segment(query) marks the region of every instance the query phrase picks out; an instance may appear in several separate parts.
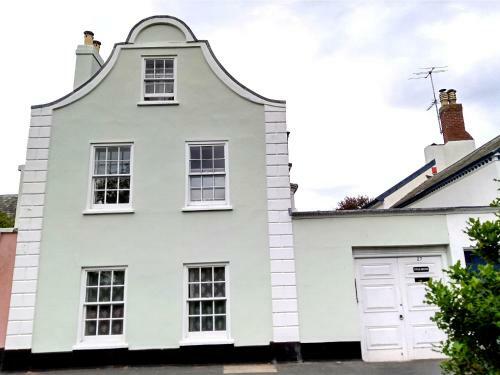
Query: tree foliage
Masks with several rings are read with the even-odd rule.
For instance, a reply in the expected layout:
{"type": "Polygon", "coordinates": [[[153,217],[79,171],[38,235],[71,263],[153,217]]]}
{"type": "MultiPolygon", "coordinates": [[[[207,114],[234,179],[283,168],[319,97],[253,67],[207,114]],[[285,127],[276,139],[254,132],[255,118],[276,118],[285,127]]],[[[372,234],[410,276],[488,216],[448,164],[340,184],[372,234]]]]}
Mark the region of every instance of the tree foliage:
{"type": "Polygon", "coordinates": [[[14,219],[5,213],[0,211],[0,228],[10,228],[14,227],[14,219]]]}
{"type": "Polygon", "coordinates": [[[357,196],[347,196],[340,201],[337,205],[337,210],[352,210],[359,209],[361,208],[371,200],[368,196],[363,195],[359,195],[357,196]]]}
{"type": "MultiPolygon", "coordinates": [[[[449,374],[471,375],[500,374],[500,272],[498,266],[500,247],[499,243],[500,235],[500,216],[497,211],[495,220],[482,222],[478,219],[469,218],[465,232],[473,243],[475,254],[484,259],[487,264],[478,266],[477,270],[462,267],[459,262],[445,271],[449,280],[445,281],[437,280],[429,280],[426,298],[427,303],[437,305],[440,309],[432,319],[443,332],[447,335],[447,339],[443,342],[441,350],[449,358],[441,363],[444,373],[449,374]]],[[[496,200],[492,205],[500,208],[500,201],[496,200]]]]}

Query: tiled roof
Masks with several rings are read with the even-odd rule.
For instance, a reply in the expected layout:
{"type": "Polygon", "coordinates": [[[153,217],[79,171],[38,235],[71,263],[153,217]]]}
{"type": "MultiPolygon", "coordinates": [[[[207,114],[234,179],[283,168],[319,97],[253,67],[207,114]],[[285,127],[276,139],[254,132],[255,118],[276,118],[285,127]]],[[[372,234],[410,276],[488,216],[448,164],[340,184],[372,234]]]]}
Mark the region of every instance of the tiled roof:
{"type": "Polygon", "coordinates": [[[404,207],[424,197],[439,188],[465,175],[471,168],[475,168],[480,164],[490,162],[496,153],[500,152],[500,135],[493,139],[440,172],[433,176],[423,183],[411,191],[396,203],[393,207],[398,208],[404,207]]]}
{"type": "Polygon", "coordinates": [[[7,195],[0,195],[0,212],[3,212],[7,214],[12,217],[15,217],[16,213],[17,202],[18,196],[17,194],[9,194],[7,195]]]}

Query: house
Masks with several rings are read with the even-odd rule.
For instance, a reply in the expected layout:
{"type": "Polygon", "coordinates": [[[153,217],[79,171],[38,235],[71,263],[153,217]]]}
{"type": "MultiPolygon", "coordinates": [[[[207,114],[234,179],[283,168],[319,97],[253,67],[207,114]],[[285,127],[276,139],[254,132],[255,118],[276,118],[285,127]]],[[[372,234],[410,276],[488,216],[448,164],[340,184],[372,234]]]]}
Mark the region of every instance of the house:
{"type": "Polygon", "coordinates": [[[107,62],[103,62],[93,32],[84,32],[84,44],[77,48],[74,90],[60,99],[32,107],[26,163],[22,171],[15,266],[3,365],[6,369],[125,363],[231,361],[361,357],[368,361],[428,358],[440,355],[431,349],[443,336],[429,319],[436,308],[423,304],[424,281],[442,275],[442,266],[462,258],[469,243],[461,231],[467,216],[492,217],[494,210],[487,206],[378,209],[306,212],[292,210],[297,184],[290,184],[285,101],[262,97],[237,81],[217,60],[207,41],[198,39],[185,23],[171,16],[153,16],[134,25],[125,42],[116,44],[107,62]]]}
{"type": "MultiPolygon", "coordinates": [[[[0,228],[0,364],[4,349],[10,303],[11,289],[13,276],[14,262],[16,251],[16,242],[17,234],[14,228],[0,228]]],[[[0,212],[6,213],[10,217],[15,218],[16,207],[17,203],[17,195],[0,195],[0,212]]]]}

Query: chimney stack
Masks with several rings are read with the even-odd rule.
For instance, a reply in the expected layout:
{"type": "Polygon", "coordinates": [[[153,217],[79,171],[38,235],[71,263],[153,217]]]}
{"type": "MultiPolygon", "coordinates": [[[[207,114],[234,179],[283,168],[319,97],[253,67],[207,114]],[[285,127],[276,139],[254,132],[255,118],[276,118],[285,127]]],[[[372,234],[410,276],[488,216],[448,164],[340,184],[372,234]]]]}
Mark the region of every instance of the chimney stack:
{"type": "Polygon", "coordinates": [[[94,33],[90,31],[84,31],[84,44],[77,47],[76,54],[76,60],[74,82],[74,88],[77,88],[91,78],[102,66],[104,62],[99,53],[101,42],[94,40],[94,33]]]}
{"type": "Polygon", "coordinates": [[[446,90],[442,88],[439,92],[439,97],[441,105],[439,113],[444,142],[445,144],[450,141],[456,141],[473,140],[472,136],[466,131],[464,121],[462,104],[457,103],[456,90],[452,89],[446,90]]]}

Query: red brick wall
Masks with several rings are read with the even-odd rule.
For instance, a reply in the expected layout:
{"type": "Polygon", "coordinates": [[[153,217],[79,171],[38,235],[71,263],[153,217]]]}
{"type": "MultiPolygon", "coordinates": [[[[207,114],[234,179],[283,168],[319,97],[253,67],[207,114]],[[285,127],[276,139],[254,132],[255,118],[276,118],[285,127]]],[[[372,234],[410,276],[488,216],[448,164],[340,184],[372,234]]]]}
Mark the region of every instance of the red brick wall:
{"type": "Polygon", "coordinates": [[[10,302],[12,282],[16,247],[17,233],[0,232],[0,349],[5,347],[5,341],[7,326],[10,302]]]}
{"type": "Polygon", "coordinates": [[[444,143],[447,143],[449,141],[472,140],[472,136],[466,131],[464,121],[462,104],[449,104],[441,107],[440,110],[440,114],[441,124],[443,132],[444,143]]]}

